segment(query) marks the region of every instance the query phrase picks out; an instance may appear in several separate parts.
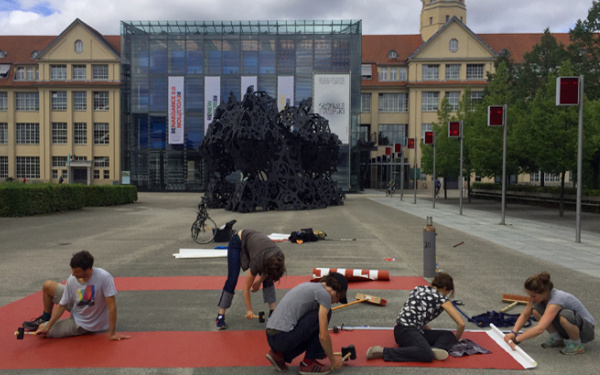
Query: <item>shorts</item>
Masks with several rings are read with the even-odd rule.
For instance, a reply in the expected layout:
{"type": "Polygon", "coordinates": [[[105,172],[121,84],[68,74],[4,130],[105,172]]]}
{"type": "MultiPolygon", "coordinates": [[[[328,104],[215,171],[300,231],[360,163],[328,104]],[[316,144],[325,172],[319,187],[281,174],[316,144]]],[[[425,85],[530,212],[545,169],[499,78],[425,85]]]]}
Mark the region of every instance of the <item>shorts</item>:
{"type": "MultiPolygon", "coordinates": [[[[75,323],[73,315],[67,319],[59,319],[51,328],[46,335],[47,338],[57,338],[70,337],[82,335],[90,333],[90,332],[80,327],[75,323]]],[[[60,301],[64,292],[65,288],[64,284],[58,284],[52,303],[58,304],[60,301]]],[[[73,304],[69,304],[67,307],[67,311],[71,312],[73,304]]]]}
{"type": "MultiPolygon", "coordinates": [[[[553,327],[557,330],[563,339],[569,339],[569,336],[560,323],[560,317],[564,317],[568,322],[578,327],[580,332],[580,340],[584,343],[594,340],[594,326],[577,314],[575,311],[567,309],[561,309],[552,322],[553,327]]],[[[542,315],[545,311],[546,306],[543,304],[538,304],[536,302],[532,308],[542,315]]]]}

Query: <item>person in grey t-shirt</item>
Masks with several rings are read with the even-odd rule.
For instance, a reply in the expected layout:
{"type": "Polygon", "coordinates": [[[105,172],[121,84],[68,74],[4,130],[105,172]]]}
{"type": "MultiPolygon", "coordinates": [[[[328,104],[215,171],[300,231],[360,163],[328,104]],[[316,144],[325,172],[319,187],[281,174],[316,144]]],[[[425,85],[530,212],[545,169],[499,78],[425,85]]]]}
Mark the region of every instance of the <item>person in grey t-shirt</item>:
{"type": "Polygon", "coordinates": [[[595,321],[593,317],[580,301],[571,294],[554,288],[548,272],[544,271],[527,279],[524,285],[526,291],[530,298],[526,307],[519,317],[512,331],[504,336],[504,340],[514,349],[521,342],[539,335],[546,329],[551,336],[541,345],[545,348],[562,347],[561,354],[571,355],[584,353],[583,343],[594,340],[594,333],[595,321]],[[519,331],[529,319],[532,314],[539,323],[536,326],[519,335],[519,331]]]}
{"type": "Polygon", "coordinates": [[[332,272],[317,282],[301,283],[286,293],[268,321],[266,333],[270,349],[266,356],[277,371],[285,371],[288,367],[286,363],[290,363],[293,359],[303,353],[306,353],[299,367],[300,374],[327,373],[333,369],[339,369],[342,364],[342,358],[333,354],[332,343],[328,329],[328,325],[331,314],[331,305],[338,302],[347,303],[346,295],[348,284],[344,276],[336,272],[332,272]],[[318,362],[326,356],[329,358],[331,365],[318,362]]]}

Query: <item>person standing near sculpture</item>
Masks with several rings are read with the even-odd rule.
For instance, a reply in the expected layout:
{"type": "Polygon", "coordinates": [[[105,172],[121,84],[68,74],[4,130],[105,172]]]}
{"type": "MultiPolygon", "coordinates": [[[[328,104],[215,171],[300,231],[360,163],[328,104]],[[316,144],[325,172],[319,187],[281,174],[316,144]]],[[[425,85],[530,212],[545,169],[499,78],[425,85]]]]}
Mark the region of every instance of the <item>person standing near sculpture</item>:
{"type": "Polygon", "coordinates": [[[229,242],[227,255],[228,275],[218,303],[219,311],[216,320],[216,327],[220,330],[226,329],[225,316],[226,311],[231,305],[240,271],[240,267],[244,271],[248,270],[243,289],[243,293],[247,311],[245,317],[250,320],[255,316],[252,309],[250,292],[257,292],[262,284],[264,302],[269,304],[270,316],[276,305],[276,298],[274,282],[279,281],[285,272],[285,256],[279,247],[266,235],[255,230],[245,229],[233,235],[229,242]]]}

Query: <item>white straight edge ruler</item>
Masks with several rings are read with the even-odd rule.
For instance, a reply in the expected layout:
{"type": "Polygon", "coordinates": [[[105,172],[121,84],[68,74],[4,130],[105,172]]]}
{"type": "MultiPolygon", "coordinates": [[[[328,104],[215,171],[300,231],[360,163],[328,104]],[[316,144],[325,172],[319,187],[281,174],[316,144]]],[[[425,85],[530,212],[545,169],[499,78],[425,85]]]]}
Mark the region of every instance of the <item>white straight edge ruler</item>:
{"type": "Polygon", "coordinates": [[[537,362],[531,357],[521,348],[517,345],[515,350],[512,349],[509,344],[504,341],[504,333],[497,328],[494,324],[490,324],[491,329],[486,331],[486,332],[496,343],[516,360],[520,364],[526,369],[529,369],[537,367],[537,362]]]}

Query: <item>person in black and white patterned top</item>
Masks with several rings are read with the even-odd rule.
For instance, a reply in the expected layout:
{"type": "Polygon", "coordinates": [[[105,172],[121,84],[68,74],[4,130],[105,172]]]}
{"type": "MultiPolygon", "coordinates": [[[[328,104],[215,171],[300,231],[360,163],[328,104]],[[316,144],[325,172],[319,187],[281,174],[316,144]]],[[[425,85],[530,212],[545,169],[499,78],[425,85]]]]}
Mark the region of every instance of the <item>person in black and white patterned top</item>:
{"type": "Polygon", "coordinates": [[[398,316],[394,330],[394,338],[399,347],[385,348],[378,346],[370,347],[367,352],[367,359],[382,358],[386,361],[401,361],[430,362],[434,359],[443,360],[448,357],[448,349],[461,338],[465,328],[465,324],[461,316],[448,298],[453,296],[454,290],[453,280],[451,276],[443,272],[436,275],[430,286],[418,286],[413,289],[398,316]],[[430,330],[427,324],[440,315],[443,311],[447,312],[456,323],[457,327],[455,333],[444,330],[430,330]]]}

